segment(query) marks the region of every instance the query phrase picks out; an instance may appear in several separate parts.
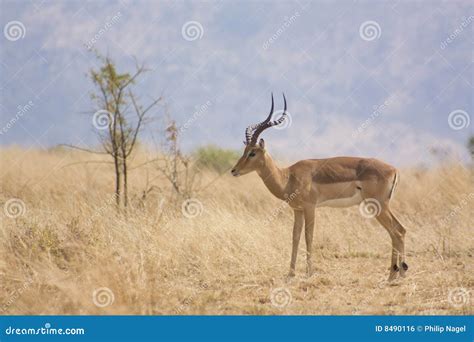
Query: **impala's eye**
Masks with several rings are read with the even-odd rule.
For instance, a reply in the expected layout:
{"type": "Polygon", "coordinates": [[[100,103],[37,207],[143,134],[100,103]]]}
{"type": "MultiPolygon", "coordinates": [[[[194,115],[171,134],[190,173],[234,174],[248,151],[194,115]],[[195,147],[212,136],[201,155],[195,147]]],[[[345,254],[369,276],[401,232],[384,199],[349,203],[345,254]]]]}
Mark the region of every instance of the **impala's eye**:
{"type": "Polygon", "coordinates": [[[255,152],[253,151],[249,153],[248,156],[250,157],[254,157],[255,156],[255,152]]]}

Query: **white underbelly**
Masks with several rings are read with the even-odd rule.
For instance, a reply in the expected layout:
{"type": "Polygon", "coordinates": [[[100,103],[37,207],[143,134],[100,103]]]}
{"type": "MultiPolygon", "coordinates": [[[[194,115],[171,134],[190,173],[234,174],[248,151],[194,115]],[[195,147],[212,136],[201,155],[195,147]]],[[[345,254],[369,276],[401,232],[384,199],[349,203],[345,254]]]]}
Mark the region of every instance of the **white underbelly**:
{"type": "Polygon", "coordinates": [[[349,197],[333,199],[322,200],[321,202],[318,201],[316,206],[319,207],[326,207],[341,208],[348,207],[360,204],[362,201],[362,197],[360,191],[358,191],[351,197],[349,197]]]}

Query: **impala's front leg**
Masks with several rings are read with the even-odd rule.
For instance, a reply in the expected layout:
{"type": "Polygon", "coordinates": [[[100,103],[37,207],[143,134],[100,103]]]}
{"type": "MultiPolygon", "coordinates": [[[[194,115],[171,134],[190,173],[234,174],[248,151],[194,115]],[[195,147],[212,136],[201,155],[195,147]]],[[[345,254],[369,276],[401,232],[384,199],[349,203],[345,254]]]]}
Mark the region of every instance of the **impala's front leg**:
{"type": "Polygon", "coordinates": [[[292,253],[291,257],[290,270],[288,276],[289,277],[294,277],[295,275],[296,259],[297,259],[298,247],[300,239],[302,229],[303,225],[304,217],[303,211],[299,210],[294,210],[294,225],[293,229],[292,248],[292,253]]]}
{"type": "Polygon", "coordinates": [[[313,274],[312,259],[312,244],[314,228],[315,212],[315,206],[311,206],[304,209],[305,231],[305,236],[307,253],[307,274],[309,278],[313,274]]]}

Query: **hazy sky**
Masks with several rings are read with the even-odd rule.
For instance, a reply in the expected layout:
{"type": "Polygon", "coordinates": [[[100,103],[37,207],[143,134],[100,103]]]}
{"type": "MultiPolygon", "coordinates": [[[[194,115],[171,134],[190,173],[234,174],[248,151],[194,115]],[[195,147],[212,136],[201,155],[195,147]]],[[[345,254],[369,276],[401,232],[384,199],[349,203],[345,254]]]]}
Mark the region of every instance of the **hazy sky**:
{"type": "MultiPolygon", "coordinates": [[[[93,87],[85,75],[97,63],[88,47],[92,47],[114,59],[122,70],[133,70],[135,57],[152,69],[136,88],[145,103],[150,97],[163,95],[165,101],[153,114],[163,126],[165,110],[181,125],[188,124],[181,138],[186,150],[208,143],[241,150],[245,126],[265,118],[270,106],[270,92],[274,91],[277,110],[282,108],[281,91],[287,95],[291,123],[280,129],[273,129],[263,134],[271,153],[283,159],[316,158],[337,155],[375,156],[399,165],[430,161],[430,148],[441,148],[464,160],[469,159],[465,147],[469,135],[473,133],[473,40],[474,10],[473,1],[277,1],[35,1],[7,1],[1,0],[1,104],[0,140],[2,145],[19,144],[28,147],[46,148],[61,142],[93,146],[96,142],[90,114],[96,110],[88,95],[93,87]]],[[[145,134],[159,136],[158,128],[154,127],[145,134]]]]}

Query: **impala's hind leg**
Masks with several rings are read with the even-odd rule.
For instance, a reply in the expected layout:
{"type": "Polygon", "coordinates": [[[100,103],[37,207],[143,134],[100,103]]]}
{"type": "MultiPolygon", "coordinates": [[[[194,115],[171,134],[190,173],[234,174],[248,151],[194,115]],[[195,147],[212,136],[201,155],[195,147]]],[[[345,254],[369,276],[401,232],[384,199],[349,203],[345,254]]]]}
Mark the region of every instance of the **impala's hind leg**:
{"type": "Polygon", "coordinates": [[[382,224],[389,234],[392,241],[392,255],[391,259],[390,272],[389,276],[388,281],[391,281],[395,279],[400,269],[398,265],[399,254],[403,249],[403,243],[401,235],[398,231],[396,226],[395,221],[387,206],[383,206],[380,213],[376,218],[382,224]]]}
{"type": "Polygon", "coordinates": [[[309,277],[313,275],[312,252],[312,245],[314,229],[315,217],[315,209],[314,205],[304,209],[305,233],[306,247],[307,253],[307,276],[309,277]]]}
{"type": "Polygon", "coordinates": [[[405,273],[408,269],[408,266],[405,261],[405,238],[406,230],[403,225],[399,222],[395,215],[389,210],[393,222],[396,228],[396,232],[398,235],[401,242],[400,243],[399,257],[400,259],[400,275],[401,277],[405,277],[405,273]]]}

